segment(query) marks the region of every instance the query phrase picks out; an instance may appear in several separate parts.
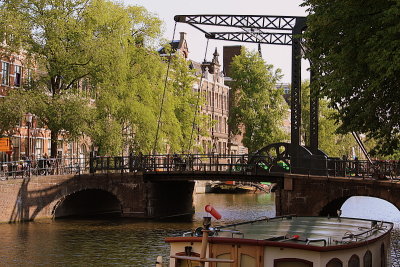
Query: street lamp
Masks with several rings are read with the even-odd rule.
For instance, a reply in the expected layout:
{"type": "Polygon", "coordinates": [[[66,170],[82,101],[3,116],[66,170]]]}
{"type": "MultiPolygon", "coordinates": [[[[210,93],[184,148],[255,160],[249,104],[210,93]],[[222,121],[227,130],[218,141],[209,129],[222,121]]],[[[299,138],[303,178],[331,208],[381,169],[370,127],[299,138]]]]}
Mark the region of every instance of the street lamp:
{"type": "Polygon", "coordinates": [[[26,119],[28,130],[28,148],[26,152],[27,157],[29,160],[30,154],[30,147],[31,149],[30,140],[30,129],[32,122],[33,115],[31,113],[27,113],[26,115],[26,119]]]}

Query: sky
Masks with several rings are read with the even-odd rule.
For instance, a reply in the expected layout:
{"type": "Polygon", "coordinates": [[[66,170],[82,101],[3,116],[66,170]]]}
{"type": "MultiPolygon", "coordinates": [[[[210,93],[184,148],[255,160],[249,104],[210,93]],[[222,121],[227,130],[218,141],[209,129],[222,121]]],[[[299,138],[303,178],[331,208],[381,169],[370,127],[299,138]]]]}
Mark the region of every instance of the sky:
{"type": "MultiPolygon", "coordinates": [[[[202,0],[198,1],[188,0],[121,0],[128,5],[139,5],[144,7],[149,11],[158,16],[164,23],[164,37],[168,40],[179,39],[179,32],[186,32],[189,52],[189,58],[199,62],[203,61],[206,50],[206,46],[207,40],[201,32],[186,24],[178,23],[174,37],[173,39],[174,19],[175,15],[219,14],[242,15],[272,15],[295,16],[306,16],[306,8],[298,6],[303,2],[300,0],[202,0]]],[[[291,46],[267,45],[261,45],[263,59],[269,64],[273,65],[274,69],[279,68],[282,70],[283,77],[280,82],[291,83],[291,46]]],[[[228,41],[210,40],[206,55],[207,60],[211,60],[216,47],[220,55],[220,63],[222,63],[222,47],[232,45],[244,45],[250,49],[257,49],[257,44],[248,44],[228,41]]],[[[308,61],[302,60],[302,80],[309,79],[309,74],[307,70],[309,66],[308,61]]],[[[211,31],[220,31],[215,28],[211,31]]]]}

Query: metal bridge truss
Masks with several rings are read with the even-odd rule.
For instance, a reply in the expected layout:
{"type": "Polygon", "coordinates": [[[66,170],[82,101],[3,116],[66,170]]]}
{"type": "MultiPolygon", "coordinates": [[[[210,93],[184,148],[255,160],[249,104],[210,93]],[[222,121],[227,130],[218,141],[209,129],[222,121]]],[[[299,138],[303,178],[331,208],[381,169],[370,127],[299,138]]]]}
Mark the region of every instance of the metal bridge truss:
{"type": "Polygon", "coordinates": [[[292,45],[292,35],[288,33],[279,33],[257,32],[258,33],[250,32],[212,32],[206,37],[209,39],[232,41],[244,42],[253,43],[267,44],[284,45],[292,45]]]}
{"type": "MultiPolygon", "coordinates": [[[[176,22],[184,23],[188,24],[204,33],[206,38],[220,40],[247,42],[263,44],[288,45],[292,46],[291,105],[291,148],[292,168],[300,167],[301,163],[299,156],[301,152],[300,146],[301,142],[300,134],[301,122],[301,39],[303,31],[306,29],[306,18],[293,16],[245,15],[178,15],[174,17],[176,22]],[[206,26],[213,26],[234,28],[234,31],[214,32],[209,32],[197,25],[206,26]],[[242,31],[237,31],[238,27],[242,31]]],[[[318,154],[318,95],[313,91],[317,89],[312,86],[310,112],[310,151],[314,154],[318,154]]],[[[312,76],[309,80],[313,80],[312,76]]]]}
{"type": "Polygon", "coordinates": [[[291,31],[295,28],[296,20],[304,17],[288,16],[279,16],[257,15],[178,15],[174,18],[176,22],[187,23],[193,25],[197,24],[200,25],[223,26],[231,27],[244,28],[270,29],[277,30],[286,30],[291,31]]]}

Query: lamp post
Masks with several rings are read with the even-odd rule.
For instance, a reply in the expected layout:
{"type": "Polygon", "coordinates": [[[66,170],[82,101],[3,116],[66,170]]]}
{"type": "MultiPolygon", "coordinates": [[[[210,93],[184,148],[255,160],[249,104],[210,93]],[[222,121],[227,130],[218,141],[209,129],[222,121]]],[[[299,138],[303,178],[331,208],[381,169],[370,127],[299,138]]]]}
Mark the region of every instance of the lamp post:
{"type": "Polygon", "coordinates": [[[30,140],[30,129],[32,122],[33,115],[31,113],[27,113],[26,115],[26,119],[28,132],[27,131],[28,137],[28,148],[26,152],[27,157],[29,160],[30,156],[30,147],[31,149],[30,140]]]}

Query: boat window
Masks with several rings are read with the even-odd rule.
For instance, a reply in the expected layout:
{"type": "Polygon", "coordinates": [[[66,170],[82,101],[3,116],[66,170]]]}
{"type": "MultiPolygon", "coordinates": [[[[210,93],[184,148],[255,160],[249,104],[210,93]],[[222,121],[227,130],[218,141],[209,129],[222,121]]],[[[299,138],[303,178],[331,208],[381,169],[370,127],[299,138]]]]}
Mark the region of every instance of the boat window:
{"type": "MultiPolygon", "coordinates": [[[[225,254],[220,254],[215,258],[220,259],[231,259],[231,257],[230,253],[223,253],[225,254]]],[[[229,263],[218,263],[217,262],[216,267],[229,267],[232,265],[229,263]]]]}
{"type": "Polygon", "coordinates": [[[291,258],[285,258],[283,259],[275,259],[274,262],[274,267],[313,267],[313,263],[309,261],[303,259],[291,258]]]}
{"type": "Polygon", "coordinates": [[[364,267],[372,267],[372,254],[368,249],[364,255],[363,262],[364,260],[364,267]]]}
{"type": "Polygon", "coordinates": [[[381,248],[381,267],[385,267],[387,266],[386,263],[386,256],[385,247],[384,243],[382,243],[381,248]]]}
{"type": "Polygon", "coordinates": [[[358,256],[356,255],[352,255],[350,259],[349,258],[348,266],[351,267],[360,267],[360,260],[358,256]]]}
{"type": "Polygon", "coordinates": [[[343,265],[342,261],[336,258],[333,259],[332,259],[327,263],[326,267],[343,267],[343,265]]]}
{"type": "Polygon", "coordinates": [[[252,267],[256,267],[256,258],[246,254],[241,254],[240,262],[240,266],[252,267]]]}

